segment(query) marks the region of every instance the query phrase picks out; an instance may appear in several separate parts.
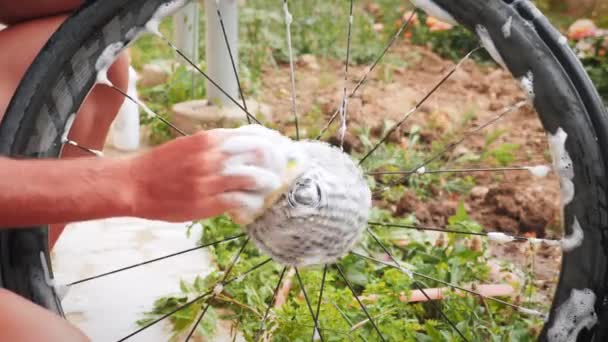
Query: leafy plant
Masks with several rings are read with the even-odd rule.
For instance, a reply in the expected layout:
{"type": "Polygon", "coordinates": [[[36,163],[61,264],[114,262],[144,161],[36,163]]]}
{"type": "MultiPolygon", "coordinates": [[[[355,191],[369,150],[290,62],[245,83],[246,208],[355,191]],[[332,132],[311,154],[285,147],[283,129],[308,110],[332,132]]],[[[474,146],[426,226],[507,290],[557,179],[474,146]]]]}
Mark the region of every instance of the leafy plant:
{"type": "MultiPolygon", "coordinates": [[[[416,277],[412,278],[405,272],[349,254],[340,261],[341,267],[385,337],[390,340],[411,341],[428,341],[459,340],[459,336],[442,318],[436,307],[427,302],[408,303],[414,282],[425,287],[444,286],[416,277]]],[[[487,280],[489,275],[486,257],[478,244],[483,243],[466,235],[448,234],[447,239],[436,240],[420,232],[377,227],[374,232],[402,266],[436,279],[462,285],[487,280]]],[[[527,317],[509,307],[448,291],[444,300],[438,304],[464,335],[472,341],[503,341],[515,338],[520,341],[532,341],[534,330],[542,321],[527,317]]],[[[272,263],[224,287],[223,292],[209,301],[217,316],[208,315],[198,332],[211,337],[213,322],[220,319],[238,322],[238,329],[249,341],[259,337],[261,320],[270,301],[282,267],[272,263]]],[[[344,281],[331,266],[327,276],[320,309],[319,322],[324,337],[329,341],[339,341],[351,339],[378,340],[377,334],[364,315],[344,281]]],[[[263,334],[273,341],[302,341],[310,339],[314,331],[314,323],[298,282],[294,280],[288,290],[287,301],[279,307],[275,307],[268,316],[263,334]]],[[[181,282],[181,293],[156,300],[153,311],[147,313],[141,325],[151,320],[215,286],[240,248],[242,242],[232,241],[209,249],[216,260],[219,270],[204,278],[197,278],[191,283],[181,282]]],[[[215,241],[240,233],[240,228],[224,216],[200,222],[191,232],[202,231],[201,242],[215,241]]],[[[316,308],[323,273],[321,266],[300,269],[304,286],[313,307],[316,308]]],[[[243,252],[233,272],[234,276],[240,274],[266,259],[255,247],[249,245],[243,252]]],[[[471,219],[461,203],[455,215],[449,219],[449,228],[476,232],[482,231],[482,227],[471,219]]],[[[201,310],[201,305],[194,305],[172,320],[175,337],[189,329],[201,310]]],[[[388,260],[384,250],[367,234],[357,248],[358,252],[383,260],[388,260]]],[[[395,218],[386,210],[374,209],[372,219],[376,221],[406,224],[416,223],[413,217],[395,218]]],[[[544,303],[527,303],[528,306],[543,307],[544,303]]]]}
{"type": "Polygon", "coordinates": [[[608,106],[608,37],[598,37],[594,38],[588,39],[581,44],[577,44],[581,60],[586,70],[593,81],[604,101],[608,106]]]}

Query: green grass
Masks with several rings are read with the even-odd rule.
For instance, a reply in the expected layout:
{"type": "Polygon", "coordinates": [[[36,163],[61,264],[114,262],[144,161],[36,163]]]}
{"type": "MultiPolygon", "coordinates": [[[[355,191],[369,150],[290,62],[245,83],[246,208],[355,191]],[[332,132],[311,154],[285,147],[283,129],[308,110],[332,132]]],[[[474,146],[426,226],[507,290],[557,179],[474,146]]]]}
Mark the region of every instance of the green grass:
{"type": "MultiPolygon", "coordinates": [[[[413,279],[403,272],[354,256],[347,256],[339,262],[358,295],[362,297],[368,310],[388,340],[403,341],[459,341],[458,335],[441,317],[436,308],[430,303],[411,304],[401,300],[408,297],[415,281],[424,287],[443,287],[444,285],[418,278],[413,279]]],[[[476,238],[448,235],[442,244],[432,241],[423,233],[387,228],[374,228],[374,232],[391,251],[406,267],[440,280],[458,284],[487,281],[489,276],[487,258],[482,251],[485,243],[476,238]],[[410,241],[405,247],[397,247],[399,241],[410,241]],[[481,243],[481,248],[473,247],[481,243]]],[[[478,298],[451,293],[438,304],[464,335],[471,341],[533,341],[534,333],[543,321],[522,315],[512,308],[489,301],[481,303],[478,298]]],[[[205,336],[212,336],[213,322],[220,318],[238,322],[238,328],[249,341],[253,341],[282,269],[280,265],[272,263],[241,280],[226,286],[222,295],[211,300],[212,315],[206,317],[199,330],[205,336]]],[[[334,269],[330,268],[326,281],[319,320],[326,341],[356,340],[379,341],[378,336],[360,309],[345,283],[334,269]]],[[[273,310],[266,323],[267,332],[272,341],[304,341],[310,339],[314,324],[297,282],[294,278],[287,302],[279,308],[273,310]]],[[[161,298],[139,324],[144,324],[169,311],[177,305],[212,288],[223,276],[242,242],[231,242],[210,248],[220,269],[205,278],[198,278],[192,283],[182,282],[181,293],[161,298]]],[[[200,222],[203,228],[200,243],[219,240],[240,233],[241,229],[224,216],[200,222]]],[[[304,285],[313,306],[316,307],[322,275],[322,267],[309,267],[301,270],[304,285]]],[[[249,243],[231,274],[237,275],[248,270],[267,258],[249,243]]],[[[173,319],[174,336],[186,333],[203,308],[196,304],[173,319]]],[[[480,232],[483,227],[471,220],[461,204],[456,214],[449,219],[449,228],[480,232]]],[[[375,209],[372,216],[374,221],[408,224],[416,223],[413,216],[394,218],[386,211],[375,209]]],[[[367,235],[358,247],[358,251],[385,260],[384,251],[367,235]]],[[[541,303],[525,303],[529,307],[545,309],[541,303]]]]}

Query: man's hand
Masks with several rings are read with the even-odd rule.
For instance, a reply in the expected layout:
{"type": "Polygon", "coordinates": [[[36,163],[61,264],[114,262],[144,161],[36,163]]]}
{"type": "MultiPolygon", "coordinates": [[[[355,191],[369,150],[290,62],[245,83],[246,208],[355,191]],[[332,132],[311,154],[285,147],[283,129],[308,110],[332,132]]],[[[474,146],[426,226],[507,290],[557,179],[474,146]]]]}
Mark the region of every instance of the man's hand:
{"type": "Polygon", "coordinates": [[[183,221],[214,216],[225,212],[258,211],[262,209],[266,196],[280,187],[287,163],[287,156],[283,149],[276,145],[276,136],[251,133],[251,125],[239,129],[227,130],[223,129],[204,132],[191,136],[177,139],[146,154],[131,161],[131,173],[135,188],[134,205],[134,216],[172,221],[183,221]]]}

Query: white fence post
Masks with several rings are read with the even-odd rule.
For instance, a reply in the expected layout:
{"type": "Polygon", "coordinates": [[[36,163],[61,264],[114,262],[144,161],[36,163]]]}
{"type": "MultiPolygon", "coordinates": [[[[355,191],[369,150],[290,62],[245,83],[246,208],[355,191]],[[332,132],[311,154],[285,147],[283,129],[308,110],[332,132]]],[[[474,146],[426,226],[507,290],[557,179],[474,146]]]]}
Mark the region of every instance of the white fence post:
{"type": "MultiPolygon", "coordinates": [[[[238,16],[237,12],[238,0],[205,0],[206,30],[206,55],[207,71],[210,77],[216,82],[232,97],[238,101],[238,85],[231,64],[230,58],[222,31],[217,13],[217,6],[219,5],[223,20],[226,33],[235,64],[238,71],[238,16]]],[[[214,86],[207,81],[207,99],[211,104],[233,105],[231,101],[214,86]]]]}
{"type": "Polygon", "coordinates": [[[191,59],[194,63],[198,63],[199,59],[199,12],[200,12],[198,3],[193,1],[173,15],[173,35],[174,43],[178,49],[191,59]]]}

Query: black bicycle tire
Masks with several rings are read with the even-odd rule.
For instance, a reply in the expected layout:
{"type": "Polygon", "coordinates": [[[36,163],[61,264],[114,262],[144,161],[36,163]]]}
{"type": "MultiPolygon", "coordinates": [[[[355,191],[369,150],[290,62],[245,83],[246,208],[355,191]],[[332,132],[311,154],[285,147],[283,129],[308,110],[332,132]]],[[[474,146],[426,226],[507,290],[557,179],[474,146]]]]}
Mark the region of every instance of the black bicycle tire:
{"type": "MultiPolygon", "coordinates": [[[[594,311],[600,319],[592,329],[581,329],[578,341],[602,341],[608,338],[608,319],[606,305],[608,247],[606,226],[608,222],[607,192],[608,180],[606,176],[608,149],[601,149],[608,141],[608,114],[599,96],[572,50],[560,41],[561,35],[528,0],[435,0],[434,4],[448,13],[463,25],[474,31],[480,25],[485,27],[514,77],[521,78],[531,71],[534,75],[534,103],[544,127],[552,135],[561,128],[568,133],[566,148],[572,159],[574,174],[575,199],[564,207],[566,233],[571,234],[575,216],[585,233],[580,247],[564,253],[559,283],[547,323],[539,340],[547,340],[549,328],[553,326],[558,309],[569,299],[573,289],[589,289],[595,296],[594,311]],[[500,27],[507,20],[512,20],[511,39],[505,38],[500,27]]],[[[46,45],[26,74],[10,104],[0,127],[0,154],[13,157],[56,158],[61,152],[61,135],[70,114],[75,112],[96,80],[90,66],[108,44],[119,41],[128,44],[127,35],[131,29],[141,27],[161,4],[169,2],[160,0],[134,0],[100,1],[88,3],[61,26],[46,45]],[[72,87],[74,75],[90,75],[82,88],[72,87]],[[58,105],[59,95],[70,97],[71,106],[58,105]],[[107,39],[106,32],[121,32],[115,40],[107,39]],[[98,43],[97,49],[88,53],[81,52],[98,43]],[[61,66],[49,69],[48,65],[61,66]]],[[[51,310],[61,313],[61,306],[54,289],[45,282],[40,255],[41,250],[49,261],[45,226],[29,229],[9,229],[0,231],[0,287],[5,287],[51,310]]]]}

